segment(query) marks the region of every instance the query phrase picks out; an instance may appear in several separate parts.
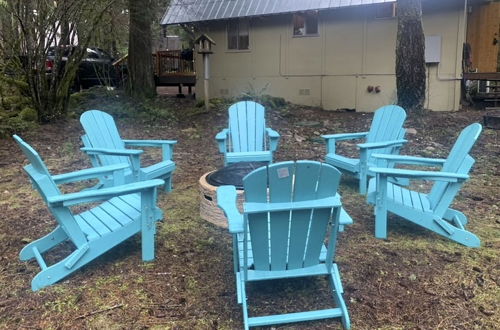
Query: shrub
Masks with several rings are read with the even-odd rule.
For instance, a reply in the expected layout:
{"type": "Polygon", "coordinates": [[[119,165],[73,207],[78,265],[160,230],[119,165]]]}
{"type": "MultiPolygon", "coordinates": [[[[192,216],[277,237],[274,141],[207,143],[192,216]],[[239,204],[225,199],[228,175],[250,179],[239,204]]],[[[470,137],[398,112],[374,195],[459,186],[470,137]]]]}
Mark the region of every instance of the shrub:
{"type": "Polygon", "coordinates": [[[22,121],[32,122],[36,122],[38,117],[36,110],[33,110],[35,109],[29,107],[25,107],[19,114],[20,119],[24,120],[22,121]]]}

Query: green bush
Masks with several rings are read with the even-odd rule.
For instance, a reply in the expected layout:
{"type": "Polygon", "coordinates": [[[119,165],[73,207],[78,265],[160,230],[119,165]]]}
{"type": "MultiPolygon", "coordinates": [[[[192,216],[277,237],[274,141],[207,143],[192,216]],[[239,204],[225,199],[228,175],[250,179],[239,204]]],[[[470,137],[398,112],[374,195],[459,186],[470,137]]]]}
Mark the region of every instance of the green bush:
{"type": "Polygon", "coordinates": [[[175,121],[176,117],[172,107],[167,100],[161,97],[143,100],[139,100],[128,97],[122,90],[115,89],[111,89],[101,86],[97,86],[70,95],[69,109],[68,113],[71,118],[78,117],[85,111],[94,109],[104,111],[110,114],[116,118],[138,118],[144,121],[155,121],[160,120],[171,121],[175,121]]]}
{"type": "Polygon", "coordinates": [[[37,126],[35,122],[30,122],[23,120],[19,115],[14,117],[0,118],[0,137],[5,138],[14,134],[18,133],[35,128],[37,126]]]}
{"type": "Polygon", "coordinates": [[[200,108],[204,106],[205,104],[204,100],[199,100],[197,101],[195,106],[198,108],[200,108]]]}
{"type": "Polygon", "coordinates": [[[29,107],[25,107],[19,114],[19,116],[23,121],[32,122],[36,122],[38,118],[37,111],[29,107]]]}
{"type": "Polygon", "coordinates": [[[36,122],[38,118],[37,113],[33,108],[31,100],[27,95],[27,83],[17,76],[10,76],[0,72],[0,137],[2,138],[36,127],[36,122]]]}
{"type": "Polygon", "coordinates": [[[275,109],[279,109],[283,108],[287,106],[287,103],[285,99],[281,97],[274,97],[270,95],[266,94],[260,97],[260,103],[266,107],[266,108],[275,109]]]}

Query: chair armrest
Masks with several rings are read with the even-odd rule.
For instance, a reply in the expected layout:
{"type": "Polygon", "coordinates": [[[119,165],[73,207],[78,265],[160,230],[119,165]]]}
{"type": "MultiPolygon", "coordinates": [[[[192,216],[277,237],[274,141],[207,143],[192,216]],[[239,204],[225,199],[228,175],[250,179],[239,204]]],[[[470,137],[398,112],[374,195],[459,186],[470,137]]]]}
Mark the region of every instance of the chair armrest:
{"type": "Polygon", "coordinates": [[[177,141],[175,140],[123,140],[126,146],[127,145],[133,146],[152,147],[158,147],[167,144],[173,145],[177,143],[177,141]]]}
{"type": "Polygon", "coordinates": [[[351,217],[343,207],[341,207],[341,209],[339,219],[339,225],[341,226],[345,225],[349,225],[353,224],[353,220],[351,217]]]}
{"type": "Polygon", "coordinates": [[[216,139],[217,141],[218,139],[218,141],[227,139],[227,137],[229,133],[229,129],[225,128],[227,129],[224,129],[218,133],[217,132],[216,139]]]}
{"type": "Polygon", "coordinates": [[[113,197],[135,193],[143,191],[164,185],[164,181],[159,179],[143,181],[124,185],[101,189],[95,190],[89,190],[50,197],[47,200],[50,206],[62,206],[66,207],[79,204],[99,201],[112,198],[113,197]]]}
{"type": "Polygon", "coordinates": [[[266,128],[266,132],[270,138],[280,138],[280,134],[276,131],[270,128],[266,128]]]}
{"type": "Polygon", "coordinates": [[[56,184],[61,184],[78,181],[102,177],[102,176],[111,175],[115,174],[115,172],[120,171],[124,169],[129,167],[129,164],[124,163],[122,164],[117,164],[106,166],[91,168],[73,172],[62,174],[52,176],[52,177],[56,184]]]}
{"type": "Polygon", "coordinates": [[[102,155],[123,156],[127,156],[129,157],[133,173],[136,178],[139,178],[140,162],[140,155],[145,151],[134,149],[114,149],[102,148],[84,147],[80,149],[90,155],[102,155]]]}
{"type": "Polygon", "coordinates": [[[401,146],[406,143],[407,143],[407,140],[403,139],[398,140],[387,141],[367,143],[357,144],[358,148],[363,149],[373,149],[389,147],[394,146],[401,146]]]}
{"type": "Polygon", "coordinates": [[[224,129],[215,136],[217,137],[215,137],[218,143],[219,150],[221,153],[225,153],[227,150],[226,140],[227,140],[229,133],[229,129],[225,128],[227,129],[224,129]]]}
{"type": "Polygon", "coordinates": [[[465,174],[461,174],[448,172],[434,171],[419,171],[403,169],[384,168],[370,167],[370,171],[380,175],[391,177],[397,177],[427,180],[439,181],[454,182],[463,181],[469,178],[469,175],[465,174]]]}
{"type": "Polygon", "coordinates": [[[338,141],[354,139],[360,139],[365,137],[369,133],[367,132],[360,132],[358,133],[353,133],[337,134],[325,135],[321,135],[326,141],[326,145],[327,153],[335,153],[336,151],[336,142],[338,141]]]}
{"type": "Polygon", "coordinates": [[[89,154],[113,155],[116,156],[128,156],[139,155],[143,153],[144,152],[143,150],[129,149],[114,149],[100,148],[86,147],[82,147],[81,150],[89,154]]]}
{"type": "Polygon", "coordinates": [[[229,232],[234,234],[237,233],[243,233],[244,230],[243,225],[243,215],[239,211],[237,207],[237,194],[235,186],[221,186],[217,188],[217,205],[221,208],[228,219],[228,224],[229,232]]]}
{"type": "Polygon", "coordinates": [[[278,144],[280,138],[280,134],[276,131],[270,128],[266,128],[266,132],[269,138],[269,144],[270,150],[274,152],[275,151],[277,150],[278,144]]]}
{"type": "Polygon", "coordinates": [[[337,141],[353,139],[358,139],[366,137],[367,134],[368,136],[368,132],[361,132],[357,133],[352,133],[336,134],[326,135],[322,135],[320,136],[327,140],[333,139],[337,141]]]}
{"type": "Polygon", "coordinates": [[[411,156],[401,155],[376,154],[372,154],[371,157],[381,159],[385,159],[392,163],[397,163],[413,165],[443,165],[446,161],[446,159],[428,158],[411,156]]]}
{"type": "Polygon", "coordinates": [[[163,161],[172,160],[174,148],[174,145],[178,142],[175,140],[123,140],[126,146],[145,147],[162,147],[162,155],[163,161]]]}

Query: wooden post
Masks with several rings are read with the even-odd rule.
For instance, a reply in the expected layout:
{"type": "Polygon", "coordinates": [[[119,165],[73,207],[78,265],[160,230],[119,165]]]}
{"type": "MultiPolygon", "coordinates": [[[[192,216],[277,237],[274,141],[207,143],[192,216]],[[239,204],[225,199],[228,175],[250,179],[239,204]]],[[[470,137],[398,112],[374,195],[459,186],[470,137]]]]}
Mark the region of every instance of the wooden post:
{"type": "Polygon", "coordinates": [[[205,108],[208,112],[209,108],[209,82],[210,76],[209,57],[209,53],[205,53],[203,54],[204,68],[204,96],[205,108]]]}
{"type": "Polygon", "coordinates": [[[198,53],[203,55],[204,71],[204,98],[205,108],[208,112],[209,108],[209,83],[210,75],[209,56],[212,52],[211,47],[216,43],[210,38],[204,34],[200,35],[195,41],[198,45],[198,53]]]}

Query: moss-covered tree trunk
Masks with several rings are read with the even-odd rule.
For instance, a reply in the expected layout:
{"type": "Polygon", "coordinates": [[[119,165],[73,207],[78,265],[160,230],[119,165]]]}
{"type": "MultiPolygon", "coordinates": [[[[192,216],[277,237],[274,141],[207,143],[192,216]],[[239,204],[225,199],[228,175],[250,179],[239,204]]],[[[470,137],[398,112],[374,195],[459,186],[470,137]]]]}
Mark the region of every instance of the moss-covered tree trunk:
{"type": "Polygon", "coordinates": [[[397,0],[398,20],[398,25],[396,51],[396,82],[397,88],[398,104],[405,109],[411,114],[420,115],[424,113],[424,107],[426,84],[425,51],[425,40],[422,23],[422,9],[421,0],[397,0]]]}
{"type": "Polygon", "coordinates": [[[151,24],[154,18],[154,13],[156,0],[129,0],[129,13],[130,17],[129,36],[128,71],[128,76],[127,91],[130,96],[141,98],[155,96],[156,92],[153,69],[152,48],[152,37],[151,24]]]}

